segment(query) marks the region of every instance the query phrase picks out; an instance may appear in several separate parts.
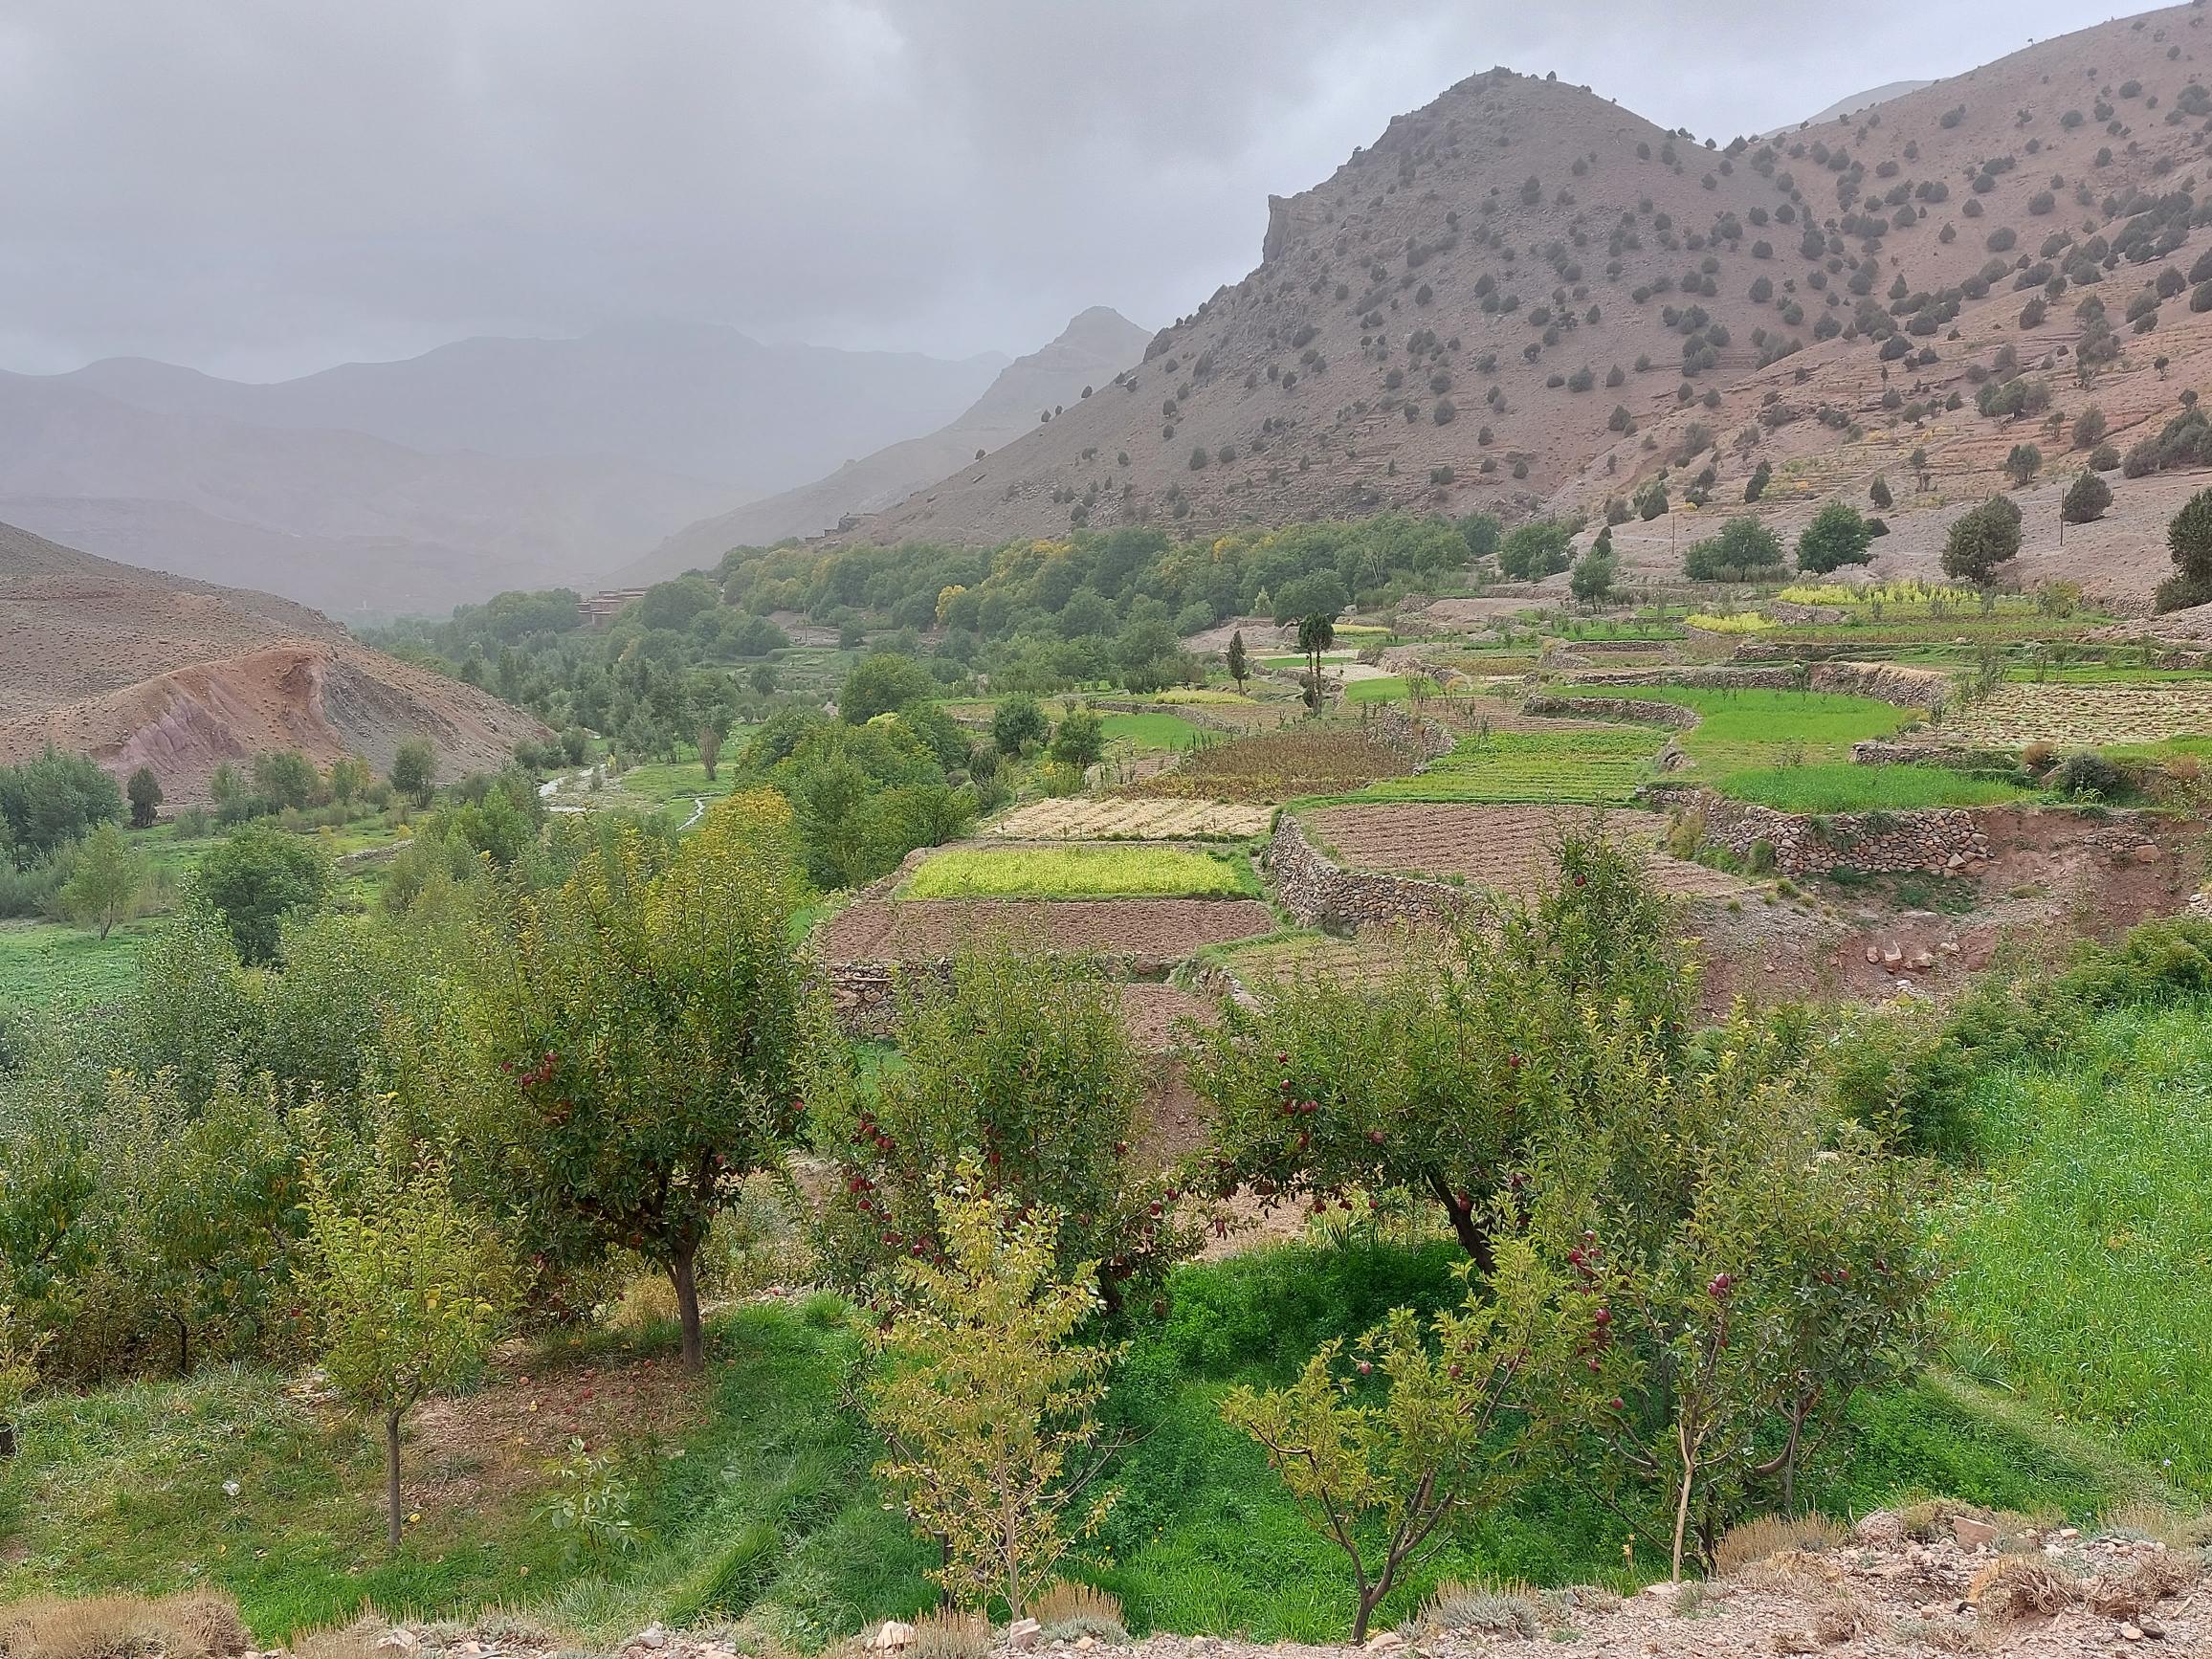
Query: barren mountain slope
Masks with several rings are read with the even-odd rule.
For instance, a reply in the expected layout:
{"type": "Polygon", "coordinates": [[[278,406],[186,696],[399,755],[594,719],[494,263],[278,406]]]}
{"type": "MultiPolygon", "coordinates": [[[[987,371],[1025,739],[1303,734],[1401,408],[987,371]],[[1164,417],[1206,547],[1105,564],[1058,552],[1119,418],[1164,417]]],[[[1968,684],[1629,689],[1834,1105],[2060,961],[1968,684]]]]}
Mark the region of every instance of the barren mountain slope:
{"type": "Polygon", "coordinates": [[[214,765],[269,748],[299,747],[323,764],[348,751],[386,768],[401,740],[417,734],[433,739],[445,775],[503,764],[516,741],[542,734],[536,721],[476,689],[362,648],[318,612],[267,595],[224,588],[115,564],[0,523],[0,763],[21,759],[47,744],[88,754],[121,776],[141,763],[152,764],[174,803],[202,799],[214,765]]]}
{"type": "MultiPolygon", "coordinates": [[[[1906,327],[1913,295],[1941,296],[1907,346],[1960,370],[1962,313],[2018,316],[2015,283],[2054,235],[2053,269],[2129,224],[2135,193],[2194,188],[2206,117],[2204,12],[2180,7],[2048,41],[1847,120],[1718,149],[1667,133],[1583,90],[1495,70],[1464,82],[1389,129],[1315,190],[1272,205],[1261,267],[1154,340],[1141,369],[1045,427],[856,528],[852,540],[987,539],[1139,520],[1206,526],[1408,507],[1533,507],[1558,493],[1576,500],[1656,471],[1664,458],[1643,440],[1675,410],[1724,432],[1802,371],[1882,387],[1878,335],[1906,327]]],[[[2115,315],[2138,284],[2125,260],[2090,260],[2115,315]]],[[[1794,432],[1794,441],[1834,447],[1842,426],[1794,432]]],[[[2071,328],[2071,296],[2051,310],[2071,328]]]]}
{"type": "Polygon", "coordinates": [[[731,547],[766,545],[829,530],[847,516],[880,511],[983,453],[998,449],[1042,424],[1040,417],[1078,402],[1139,361],[1149,336],[1111,308],[1094,307],[1078,315],[1053,342],[1006,366],[977,402],[951,423],[935,431],[888,446],[809,484],[686,527],[608,580],[615,586],[651,583],[695,568],[713,565],[731,547]]]}

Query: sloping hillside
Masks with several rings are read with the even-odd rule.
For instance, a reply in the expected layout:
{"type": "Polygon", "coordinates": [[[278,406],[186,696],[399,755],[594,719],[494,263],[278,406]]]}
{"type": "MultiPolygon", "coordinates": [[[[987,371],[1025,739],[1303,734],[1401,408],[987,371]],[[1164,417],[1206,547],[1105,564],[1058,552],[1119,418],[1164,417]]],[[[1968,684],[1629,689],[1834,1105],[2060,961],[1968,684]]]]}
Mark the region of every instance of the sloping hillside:
{"type": "Polygon", "coordinates": [[[201,800],[215,765],[271,748],[299,747],[323,764],[349,751],[387,768],[400,741],[419,734],[434,741],[445,776],[503,764],[517,741],[543,735],[537,721],[480,691],[363,648],[317,611],[269,596],[171,578],[101,560],[0,523],[0,762],[17,761],[48,744],[90,755],[118,775],[150,763],[172,802],[201,800]]]}
{"type": "Polygon", "coordinates": [[[1139,362],[1149,336],[1111,308],[1094,307],[1076,316],[1055,341],[1006,366],[980,399],[953,422],[935,431],[889,446],[809,484],[688,527],[608,580],[614,587],[649,583],[713,564],[735,545],[764,546],[835,528],[845,517],[881,511],[963,464],[1018,438],[1139,362]]]}
{"type": "MultiPolygon", "coordinates": [[[[2206,118],[2203,11],[2179,7],[2052,40],[1843,121],[1721,147],[1665,131],[1584,89],[1493,70],[1403,118],[1313,191],[1272,204],[1260,267],[1154,340],[1141,368],[1065,415],[855,528],[852,541],[977,541],[1147,520],[1191,529],[1408,507],[1454,512],[1590,503],[1714,448],[1717,501],[1768,452],[1832,453],[1886,414],[1906,442],[1871,464],[1903,464],[1913,447],[1904,383],[1969,375],[2049,276],[2099,291],[2114,323],[2158,265],[2132,276],[2127,267],[2188,248],[2206,118]]],[[[2007,446],[1950,411],[1955,427],[1931,470],[1934,493],[1988,485],[2007,446]]],[[[2027,349],[2068,370],[2075,297],[2067,297],[2027,349]]],[[[2128,338],[2094,380],[2148,377],[2152,357],[2128,338]]],[[[1833,482],[1869,476],[1847,456],[1833,482]]],[[[2187,311],[2170,299],[2159,335],[2187,311]]]]}

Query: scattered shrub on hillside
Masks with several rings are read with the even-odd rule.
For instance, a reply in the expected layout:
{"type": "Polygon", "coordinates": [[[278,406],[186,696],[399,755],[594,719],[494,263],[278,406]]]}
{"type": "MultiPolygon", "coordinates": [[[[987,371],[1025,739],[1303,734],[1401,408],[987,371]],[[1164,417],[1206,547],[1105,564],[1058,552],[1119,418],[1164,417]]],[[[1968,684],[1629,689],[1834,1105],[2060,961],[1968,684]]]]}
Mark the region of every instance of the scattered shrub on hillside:
{"type": "Polygon", "coordinates": [[[2085,469],[2068,488],[2062,501],[2061,516],[2065,522],[2078,524],[2097,520],[2112,504],[2112,490],[2094,471],[2085,469]]]}
{"type": "Polygon", "coordinates": [[[1955,520],[1948,534],[1941,564],[1946,575],[1985,587],[1994,577],[1996,568],[2018,554],[2021,543],[2021,515],[2018,506],[2002,495],[1994,497],[1955,520]]]}
{"type": "MultiPolygon", "coordinates": [[[[1870,562],[1869,544],[1873,537],[1869,521],[1847,502],[1832,500],[1823,505],[1798,540],[1797,564],[1800,570],[1826,574],[1847,564],[1862,564],[1870,562]]],[[[1887,507],[1890,503],[1886,485],[1876,502],[1887,507]]]]}
{"type": "Polygon", "coordinates": [[[1684,554],[1684,575],[1695,581],[1752,581],[1780,571],[1784,565],[1784,553],[1779,538],[1755,518],[1746,516],[1729,520],[1716,535],[1692,543],[1684,554]]]}

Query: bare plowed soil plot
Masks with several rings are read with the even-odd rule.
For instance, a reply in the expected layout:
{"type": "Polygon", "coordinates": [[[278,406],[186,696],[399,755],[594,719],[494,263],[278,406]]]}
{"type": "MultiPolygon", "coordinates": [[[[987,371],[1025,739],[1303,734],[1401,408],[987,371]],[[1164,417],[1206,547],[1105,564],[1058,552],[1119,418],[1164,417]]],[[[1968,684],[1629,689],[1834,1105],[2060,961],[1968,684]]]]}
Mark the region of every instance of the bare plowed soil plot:
{"type": "Polygon", "coordinates": [[[1139,965],[1163,965],[1183,960],[1205,946],[1267,934],[1276,925],[1268,905],[1257,900],[1155,899],[1077,901],[976,900],[870,900],[853,905],[827,923],[820,936],[825,953],[832,961],[926,961],[945,958],[967,946],[1002,940],[1032,949],[1129,956],[1139,965]]]}
{"type": "Polygon", "coordinates": [[[1947,735],[2014,747],[2044,741],[2063,748],[2160,741],[2172,737],[2212,733],[2212,680],[2094,683],[2013,682],[2001,685],[1983,701],[1948,713],[1941,728],[1947,735]]]}
{"type": "MultiPolygon", "coordinates": [[[[1539,807],[1394,803],[1326,807],[1314,811],[1308,820],[1344,865],[1355,870],[1463,877],[1472,885],[1502,893],[1527,895],[1541,888],[1553,869],[1552,852],[1561,831],[1589,828],[1594,816],[1586,811],[1539,807]]],[[[1649,849],[1653,877],[1665,891],[1686,896],[1726,896],[1743,892],[1747,885],[1736,877],[1655,852],[1667,826],[1661,814],[1615,810],[1601,819],[1607,833],[1649,849]]]]}
{"type": "Polygon", "coordinates": [[[1102,799],[1070,797],[1041,800],[1021,807],[985,828],[984,833],[997,838],[1042,840],[1173,840],[1196,837],[1250,837],[1266,832],[1272,814],[1268,807],[1226,802],[1161,799],[1102,799]]]}

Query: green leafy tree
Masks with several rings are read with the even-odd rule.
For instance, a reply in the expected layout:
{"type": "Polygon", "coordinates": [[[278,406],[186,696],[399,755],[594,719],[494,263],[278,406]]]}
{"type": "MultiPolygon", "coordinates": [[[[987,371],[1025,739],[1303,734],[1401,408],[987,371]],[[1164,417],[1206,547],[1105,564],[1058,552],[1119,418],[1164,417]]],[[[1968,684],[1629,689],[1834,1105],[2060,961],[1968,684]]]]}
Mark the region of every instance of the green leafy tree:
{"type": "Polygon", "coordinates": [[[272,962],[276,954],[281,921],[294,911],[318,909],[328,899],[332,878],[329,864],[313,843],[262,823],[237,829],[226,842],[204,854],[192,878],[193,885],[222,918],[244,962],[252,966],[272,962]]]}
{"type": "Polygon", "coordinates": [[[1301,1201],[1317,1211],[1353,1190],[1406,1189],[1438,1205],[1466,1252],[1487,1271],[1493,1259],[1492,1219],[1502,1184],[1548,1126],[1569,1112],[1598,1073],[1593,1053],[1657,1032],[1663,1056],[1678,1057],[1697,1013],[1697,976],[1674,905],[1653,888],[1639,853],[1594,834],[1562,835],[1554,880],[1532,905],[1507,904],[1493,936],[1471,933],[1427,949],[1407,949],[1392,975],[1373,985],[1316,977],[1270,983],[1250,1005],[1225,1004],[1218,1024],[1194,1042],[1188,1078],[1215,1122],[1202,1164],[1224,1198],[1243,1186],[1265,1202],[1301,1201]]]}
{"type": "Polygon", "coordinates": [[[1308,667],[1305,698],[1310,710],[1317,713],[1321,705],[1322,688],[1320,656],[1333,647],[1335,639],[1334,620],[1330,614],[1315,613],[1303,617],[1297,625],[1297,648],[1308,658],[1308,667]]]}
{"type": "Polygon", "coordinates": [[[1051,758],[1060,764],[1082,769],[1096,763],[1102,755],[1105,741],[1103,722],[1095,713],[1087,707],[1077,707],[1067,711],[1054,733],[1050,747],[1051,758]]]}
{"type": "Polygon", "coordinates": [[[132,828],[140,829],[151,828],[165,797],[159,779],[150,766],[142,764],[131,773],[126,785],[132,828]]]}
{"type": "Polygon", "coordinates": [[[2109,508],[2113,498],[2111,487],[2093,471],[2085,469],[2068,488],[2062,501],[2061,514],[2064,522],[2075,524],[2096,521],[2109,508]]]}
{"type": "Polygon", "coordinates": [[[342,807],[348,807],[368,795],[374,784],[373,776],[366,763],[358,756],[348,754],[341,756],[333,762],[326,776],[325,785],[332,802],[342,807]]]}
{"type": "MultiPolygon", "coordinates": [[[[1870,522],[1848,503],[1832,499],[1821,508],[1800,537],[1797,547],[1798,569],[1818,574],[1827,574],[1847,564],[1863,564],[1870,562],[1869,544],[1874,538],[1870,522]]],[[[1888,505],[1886,493],[1879,504],[1888,505]]]]}
{"type": "Polygon", "coordinates": [[[493,1088],[485,1139],[503,1149],[506,1175],[545,1255],[578,1261],[627,1247],[668,1272],[678,1305],[685,1365],[704,1364],[696,1262],[709,1228],[743,1175],[771,1164],[797,1126],[794,1071],[807,1024],[805,973],[788,935],[803,894],[791,808],[778,793],[754,789],[718,803],[672,854],[633,827],[620,827],[560,886],[523,902],[513,954],[488,953],[480,993],[502,1080],[493,1088]]]}
{"type": "Polygon", "coordinates": [[[2179,578],[2199,593],[2212,595],[2212,488],[2195,494],[2169,522],[2169,552],[2179,578]]]}
{"type": "Polygon", "coordinates": [[[148,866],[117,825],[109,821],[95,828],[78,846],[74,865],[58,895],[65,913],[79,925],[95,929],[103,940],[115,925],[137,915],[148,881],[148,866]]]}
{"type": "Polygon", "coordinates": [[[386,1457],[387,1543],[396,1550],[402,1537],[401,1429],[406,1415],[427,1396],[459,1386],[478,1374],[515,1299],[516,1277],[509,1251],[480,1218],[454,1201],[445,1166],[429,1156],[396,1167],[390,1155],[364,1159],[365,1167],[340,1172],[320,1157],[306,1165],[308,1284],[323,1366],[334,1386],[359,1408],[381,1417],[386,1457]]]}
{"type": "Polygon", "coordinates": [[[896,712],[908,704],[936,695],[936,683],[922,664],[896,652],[879,651],[864,658],[850,672],[838,695],[837,713],[850,724],[862,725],[877,715],[896,712]]]}
{"type": "Polygon", "coordinates": [[[1499,547],[1498,559],[1500,573],[1513,580],[1537,581],[1568,568],[1571,559],[1571,532],[1566,524],[1556,520],[1538,519],[1515,526],[1506,534],[1499,547]]]}
{"type": "Polygon", "coordinates": [[[1746,516],[1727,520],[1716,535],[1692,544],[1684,554],[1684,570],[1689,579],[1703,581],[1749,581],[1771,577],[1784,567],[1784,552],[1777,535],[1754,518],[1746,516]]]}
{"type": "Polygon", "coordinates": [[[1608,527],[1602,530],[1596,541],[1574,564],[1570,573],[1570,592],[1577,602],[1596,607],[1610,598],[1615,586],[1618,567],[1608,527]]]}
{"type": "Polygon", "coordinates": [[[1407,1308],[1394,1310],[1347,1360],[1338,1342],[1326,1342],[1286,1389],[1232,1388],[1222,1404],[1224,1418],[1257,1440],[1314,1527],[1349,1559],[1357,1606],[1350,1641],[1363,1644],[1374,1612],[1407,1575],[1534,1480],[1559,1449],[1567,1431],[1598,1413],[1593,1390],[1576,1359],[1603,1336],[1602,1297],[1551,1269],[1527,1242],[1515,1238],[1502,1246],[1496,1269],[1458,1308],[1423,1319],[1407,1308]]]}
{"type": "Polygon", "coordinates": [[[397,746],[389,774],[389,781],[395,793],[420,806],[428,806],[435,787],[437,761],[434,748],[430,740],[418,737],[405,740],[397,746]]]}
{"type": "Polygon", "coordinates": [[[1034,697],[1025,693],[1014,693],[1001,699],[992,711],[991,733],[993,744],[1002,755],[1016,756],[1048,740],[1050,724],[1043,708],[1034,697]]]}
{"type": "Polygon", "coordinates": [[[722,751],[737,715],[735,683],[728,675],[705,672],[695,677],[689,691],[695,742],[708,782],[716,781],[722,751]]]}
{"type": "Polygon", "coordinates": [[[926,979],[903,987],[893,1036],[899,1066],[864,1069],[843,1045],[816,1053],[807,1090],[814,1142],[841,1170],[822,1218],[828,1256],[837,1276],[856,1288],[876,1281],[892,1262],[934,1248],[932,1182],[963,1158],[979,1159],[998,1186],[1024,1205],[1058,1215],[1055,1250],[1063,1275],[1084,1260],[1097,1264],[1099,1292],[1111,1307],[1161,1292],[1169,1270],[1199,1244],[1197,1226],[1179,1210],[1175,1178],[1139,1156],[1147,1126],[1145,1069],[1125,1029],[1116,984],[1096,964],[996,947],[966,953],[954,962],[948,982],[926,979]]]}
{"type": "Polygon", "coordinates": [[[1250,667],[1247,652],[1242,636],[1241,629],[1233,631],[1226,653],[1226,667],[1241,695],[1246,689],[1250,667]]]}
{"type": "Polygon", "coordinates": [[[1994,578],[1997,567],[2019,554],[2021,543],[2021,512],[2008,498],[2000,494],[1956,519],[1948,533],[1941,564],[1946,575],[1985,587],[1994,578]]]}
{"type": "Polygon", "coordinates": [[[51,747],[19,765],[0,766],[0,845],[10,848],[19,868],[44,860],[98,825],[121,819],[123,809],[122,793],[114,780],[87,757],[61,753],[51,747]]]}
{"type": "Polygon", "coordinates": [[[301,808],[311,804],[320,785],[314,765],[298,750],[267,751],[255,757],[253,763],[254,787],[274,809],[301,808]]]}
{"type": "Polygon", "coordinates": [[[931,1574],[957,1604],[978,1608],[1000,1597],[1018,1620],[1073,1541],[1095,1532],[1117,1494],[1093,1488],[1113,1447],[1099,1448],[1096,1411],[1114,1353],[1073,1340],[1097,1311],[1094,1263],[1063,1275],[1056,1271],[1054,1237],[1062,1219],[1051,1210],[1025,1209],[977,1160],[963,1160],[933,1200],[939,1250],[899,1264],[900,1307],[877,1343],[883,1362],[867,1394],[867,1410],[890,1449],[877,1475],[899,1493],[917,1531],[942,1541],[943,1560],[931,1574]]]}
{"type": "Polygon", "coordinates": [[[2025,487],[2041,469],[2043,457],[2039,446],[2023,442],[2013,446],[2005,458],[2003,469],[2016,487],[2025,487]]]}

